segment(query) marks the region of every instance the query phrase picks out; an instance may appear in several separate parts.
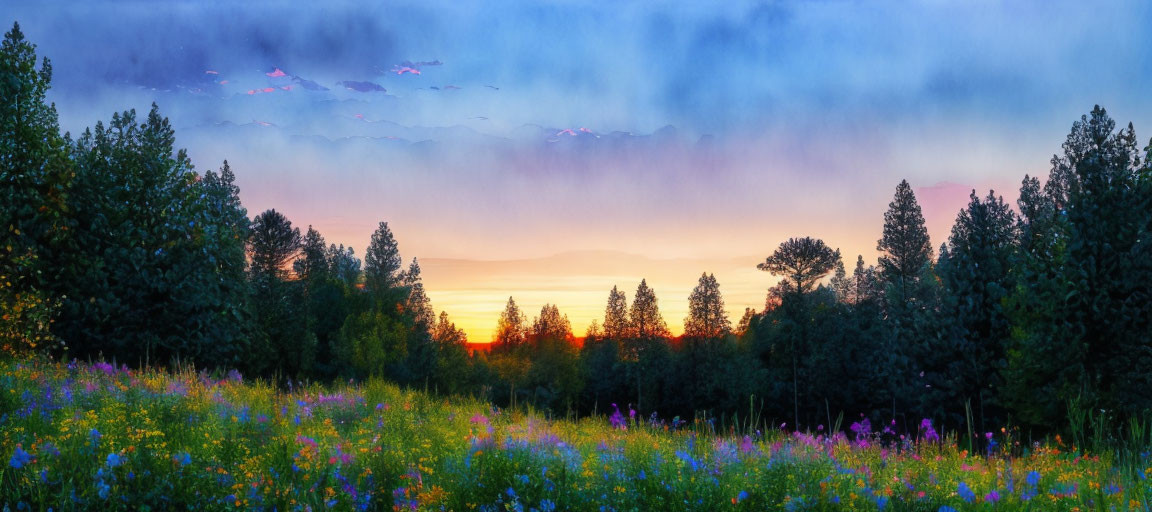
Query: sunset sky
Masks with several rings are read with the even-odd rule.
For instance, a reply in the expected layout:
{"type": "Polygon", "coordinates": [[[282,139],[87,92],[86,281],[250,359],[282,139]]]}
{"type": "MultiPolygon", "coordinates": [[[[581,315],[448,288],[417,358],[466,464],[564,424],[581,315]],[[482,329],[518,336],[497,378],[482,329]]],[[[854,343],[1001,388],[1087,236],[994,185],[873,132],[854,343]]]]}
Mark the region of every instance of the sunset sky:
{"type": "Polygon", "coordinates": [[[723,2],[719,8],[699,2],[390,2],[369,8],[358,3],[208,2],[40,2],[6,1],[4,11],[54,64],[53,91],[63,128],[75,133],[128,107],[143,111],[155,100],[200,171],[231,162],[250,216],[274,207],[303,229],[312,224],[332,243],[351,245],[360,258],[378,221],[389,221],[406,262],[418,256],[432,303],[467,330],[471,341],[488,341],[507,297],[514,296],[532,318],[546,301],[558,304],[578,335],[603,312],[610,287],[619,285],[631,298],[642,277],[656,290],[666,322],[678,334],[687,311],[687,297],[702,271],[716,273],[734,323],[746,307],[762,308],[766,289],[779,280],[754,268],[788,236],[815,236],[840,249],[850,270],[858,253],[873,264],[884,213],[900,178],[912,183],[938,248],[972,188],[985,195],[990,188],[1014,202],[1023,174],[1045,175],[1072,122],[1100,103],[1120,122],[1132,121],[1145,133],[1151,125],[1152,7],[1145,2],[1053,2],[929,1],[896,6],[877,2],[723,2]]]}

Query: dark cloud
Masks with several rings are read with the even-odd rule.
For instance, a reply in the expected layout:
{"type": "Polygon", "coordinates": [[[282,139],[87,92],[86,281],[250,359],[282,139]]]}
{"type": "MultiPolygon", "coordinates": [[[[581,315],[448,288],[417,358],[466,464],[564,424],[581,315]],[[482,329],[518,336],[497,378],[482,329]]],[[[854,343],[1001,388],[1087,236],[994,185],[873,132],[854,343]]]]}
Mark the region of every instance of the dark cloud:
{"type": "Polygon", "coordinates": [[[362,81],[341,81],[336,84],[348,89],[358,92],[386,92],[386,89],[378,84],[372,82],[362,81]]]}

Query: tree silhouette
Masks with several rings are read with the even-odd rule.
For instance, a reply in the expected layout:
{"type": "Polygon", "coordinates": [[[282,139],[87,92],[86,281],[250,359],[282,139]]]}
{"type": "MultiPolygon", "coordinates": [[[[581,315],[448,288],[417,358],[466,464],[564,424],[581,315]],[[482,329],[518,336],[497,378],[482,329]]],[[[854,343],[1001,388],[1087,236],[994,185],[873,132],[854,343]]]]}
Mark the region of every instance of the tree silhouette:
{"type": "Polygon", "coordinates": [[[526,341],[525,316],[515,302],[511,295],[499,319],[496,333],[493,341],[497,350],[504,351],[510,351],[523,345],[526,341]]]}
{"type": "Polygon", "coordinates": [[[646,280],[642,279],[635,294],[629,315],[629,321],[630,337],[637,339],[655,339],[668,337],[670,333],[660,313],[656,296],[653,290],[647,286],[646,280]]]}
{"type": "Polygon", "coordinates": [[[839,257],[839,251],[828,248],[821,239],[803,238],[792,238],[782,243],[776,251],[756,268],[789,279],[793,291],[801,293],[809,291],[814,283],[831,271],[839,257]]]}
{"type": "Polygon", "coordinates": [[[885,280],[893,285],[898,293],[896,300],[900,303],[906,303],[910,298],[910,291],[919,281],[932,259],[932,249],[921,209],[907,180],[902,180],[896,190],[895,196],[884,216],[883,237],[878,241],[877,250],[883,252],[879,259],[880,268],[885,280]]]}
{"type": "Polygon", "coordinates": [[[706,273],[701,275],[698,284],[689,297],[689,316],[685,319],[684,330],[684,336],[693,338],[706,339],[718,339],[731,332],[731,323],[724,308],[724,303],[715,276],[706,273]]]}
{"type": "Polygon", "coordinates": [[[249,245],[250,249],[251,271],[258,278],[283,280],[287,277],[288,269],[300,252],[301,246],[301,238],[298,228],[294,228],[288,219],[273,208],[260,214],[253,220],[249,245]]]}
{"type": "Polygon", "coordinates": [[[603,336],[609,339],[622,340],[628,336],[629,328],[627,305],[625,294],[614,286],[610,293],[605,313],[605,317],[603,327],[603,336]]]}

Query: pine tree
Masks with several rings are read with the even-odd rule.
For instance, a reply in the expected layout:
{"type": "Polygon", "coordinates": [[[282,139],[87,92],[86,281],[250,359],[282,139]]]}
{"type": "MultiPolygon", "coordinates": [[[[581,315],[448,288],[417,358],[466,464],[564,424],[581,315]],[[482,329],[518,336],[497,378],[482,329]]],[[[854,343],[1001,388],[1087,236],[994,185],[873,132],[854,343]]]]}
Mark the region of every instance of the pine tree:
{"type": "Polygon", "coordinates": [[[302,282],[292,281],[289,271],[301,251],[301,234],[284,215],[271,208],[257,216],[253,221],[249,245],[253,294],[253,308],[259,333],[250,356],[249,371],[259,374],[274,370],[296,377],[302,377],[310,371],[315,358],[317,341],[311,326],[313,319],[309,313],[307,289],[302,282]]]}
{"type": "Polygon", "coordinates": [[[602,338],[602,334],[598,320],[593,319],[590,323],[586,330],[584,338],[585,343],[596,340],[602,338]]]}
{"type": "Polygon", "coordinates": [[[1005,349],[1010,333],[1010,324],[1003,308],[1004,299],[1013,288],[1011,268],[1014,261],[1018,236],[1015,216],[1006,204],[992,192],[982,201],[973,191],[967,208],[960,212],[953,227],[948,244],[941,247],[936,271],[943,283],[945,298],[940,314],[949,321],[940,323],[947,330],[930,342],[926,358],[937,360],[936,364],[930,365],[937,373],[926,378],[935,393],[948,395],[937,398],[938,403],[948,404],[958,418],[962,417],[956,409],[956,404],[972,402],[982,429],[990,406],[996,406],[996,394],[999,390],[998,371],[1005,357],[1005,349]]]}
{"type": "Polygon", "coordinates": [[[203,189],[184,150],[174,150],[175,133],[154,103],[145,120],[138,123],[135,110],[114,114],[106,130],[101,122],[81,136],[74,146],[76,177],[68,205],[73,214],[71,245],[63,264],[57,292],[64,298],[58,327],[61,337],[69,340],[79,355],[103,356],[131,362],[167,362],[173,358],[202,360],[202,350],[218,340],[211,339],[219,291],[207,274],[215,270],[210,256],[216,249],[205,245],[213,238],[205,235],[221,226],[209,225],[203,189]]]}
{"type": "Polygon", "coordinates": [[[621,340],[628,336],[629,326],[626,295],[615,286],[610,292],[605,313],[605,317],[603,327],[603,336],[608,339],[621,340]]]}
{"type": "Polygon", "coordinates": [[[328,279],[330,271],[324,237],[310,225],[302,240],[301,257],[293,263],[293,269],[299,278],[307,282],[321,282],[328,279]]]}
{"type": "Polygon", "coordinates": [[[346,249],[342,244],[338,246],[334,244],[329,246],[327,253],[327,258],[331,275],[343,283],[344,286],[350,288],[356,285],[359,279],[361,272],[361,261],[355,257],[354,250],[350,247],[346,249]]]}
{"type": "Polygon", "coordinates": [[[0,47],[0,135],[0,282],[0,353],[63,347],[62,342],[49,330],[59,304],[49,296],[55,295],[54,284],[60,281],[68,242],[69,191],[73,183],[73,171],[68,159],[68,144],[60,134],[55,106],[46,102],[46,93],[50,86],[52,68],[47,58],[43,59],[40,69],[36,69],[35,46],[25,40],[18,23],[14,23],[0,47]]]}
{"type": "Polygon", "coordinates": [[[367,289],[374,293],[381,294],[400,284],[400,274],[401,260],[396,242],[386,222],[381,222],[371,238],[370,244],[366,253],[364,270],[367,289]]]}
{"type": "Polygon", "coordinates": [[[758,314],[756,310],[752,308],[745,308],[745,311],[736,327],[735,334],[739,337],[743,337],[750,332],[758,316],[758,314]]]}
{"type": "Polygon", "coordinates": [[[251,256],[251,271],[256,279],[286,280],[289,276],[288,271],[300,253],[301,245],[301,236],[298,228],[294,228],[288,219],[273,208],[260,214],[253,220],[249,245],[251,256]]]}
{"type": "Polygon", "coordinates": [[[811,322],[807,296],[814,284],[830,272],[840,257],[839,251],[830,249],[822,240],[807,237],[790,239],[780,244],[778,249],[756,268],[787,278],[780,283],[782,296],[780,306],[784,318],[792,328],[785,331],[786,335],[776,343],[791,361],[791,369],[793,383],[794,425],[799,425],[799,390],[800,362],[809,344],[807,327],[811,322]]]}
{"type": "Polygon", "coordinates": [[[773,255],[757,266],[759,270],[766,271],[774,275],[780,275],[789,279],[792,291],[803,293],[808,292],[815,283],[829,272],[839,259],[839,251],[828,248],[821,239],[803,238],[793,238],[783,242],[773,255]]]}
{"type": "Polygon", "coordinates": [[[659,311],[657,299],[653,290],[649,287],[643,278],[636,291],[629,315],[629,330],[631,338],[649,340],[654,339],[667,338],[670,333],[659,311]]]}
{"type": "Polygon", "coordinates": [[[903,304],[916,298],[916,287],[926,271],[932,259],[932,249],[922,213],[911,188],[906,180],[902,180],[897,188],[895,196],[884,216],[883,236],[878,242],[877,250],[883,252],[879,260],[882,275],[887,283],[894,287],[895,296],[889,298],[891,302],[903,304]]]}
{"type": "Polygon", "coordinates": [[[499,319],[496,333],[493,342],[495,348],[501,351],[511,351],[523,345],[526,339],[525,316],[518,307],[513,298],[509,297],[506,307],[499,319]]]}
{"type": "Polygon", "coordinates": [[[1147,182],[1147,164],[1142,162],[1132,125],[1116,132],[1115,122],[1099,106],[1075,123],[1063,147],[1063,155],[1055,156],[1043,198],[1037,197],[1036,184],[1026,180],[1021,193],[1022,211],[1029,216],[1023,230],[1022,284],[1014,295],[1014,316],[1019,326],[1010,354],[1009,384],[1017,390],[1043,386],[1052,392],[1036,404],[1020,404],[1027,421],[1042,424],[1061,417],[1063,404],[1077,398],[1087,406],[1131,414],[1152,406],[1152,380],[1147,369],[1152,363],[1152,309],[1149,291],[1152,263],[1148,248],[1152,210],[1147,182]]]}
{"type": "Polygon", "coordinates": [[[830,281],[830,285],[838,300],[843,303],[850,304],[854,303],[853,288],[854,283],[852,278],[848,277],[842,258],[837,258],[834,270],[833,276],[830,281]]]}
{"type": "Polygon", "coordinates": [[[404,309],[412,315],[417,328],[430,329],[433,325],[436,319],[430,300],[426,294],[422,281],[420,267],[417,259],[413,258],[408,271],[404,273],[402,282],[409,290],[404,309]]]}
{"type": "Polygon", "coordinates": [[[720,292],[718,284],[714,276],[705,273],[701,275],[698,284],[689,297],[689,316],[685,319],[684,330],[684,336],[692,338],[707,339],[719,339],[731,332],[731,323],[724,308],[724,302],[720,292]]]}
{"type": "Polygon", "coordinates": [[[533,324],[528,332],[528,339],[534,342],[547,339],[552,340],[570,341],[573,337],[570,322],[566,315],[561,315],[557,306],[550,304],[545,304],[542,308],[540,315],[534,320],[533,324]]]}
{"type": "Polygon", "coordinates": [[[204,345],[197,350],[201,355],[197,363],[207,367],[237,368],[243,364],[253,330],[249,284],[247,278],[246,246],[250,231],[250,222],[239,198],[239,189],[235,184],[235,176],[226,160],[218,172],[210,170],[194,186],[193,194],[200,202],[196,209],[200,215],[194,226],[202,242],[202,256],[194,259],[202,268],[195,273],[195,282],[205,293],[207,307],[200,309],[198,322],[205,328],[204,345]]]}

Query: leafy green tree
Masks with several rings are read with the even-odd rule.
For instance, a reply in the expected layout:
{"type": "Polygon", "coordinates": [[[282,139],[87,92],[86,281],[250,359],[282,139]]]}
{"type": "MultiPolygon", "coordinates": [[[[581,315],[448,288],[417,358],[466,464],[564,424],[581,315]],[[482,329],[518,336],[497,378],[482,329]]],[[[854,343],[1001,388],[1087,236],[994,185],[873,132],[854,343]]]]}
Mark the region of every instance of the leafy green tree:
{"type": "Polygon", "coordinates": [[[408,341],[412,328],[403,321],[377,309],[370,310],[350,315],[341,330],[337,350],[337,357],[353,370],[355,375],[386,377],[400,380],[405,378],[407,369],[403,366],[408,356],[408,341]]]}

